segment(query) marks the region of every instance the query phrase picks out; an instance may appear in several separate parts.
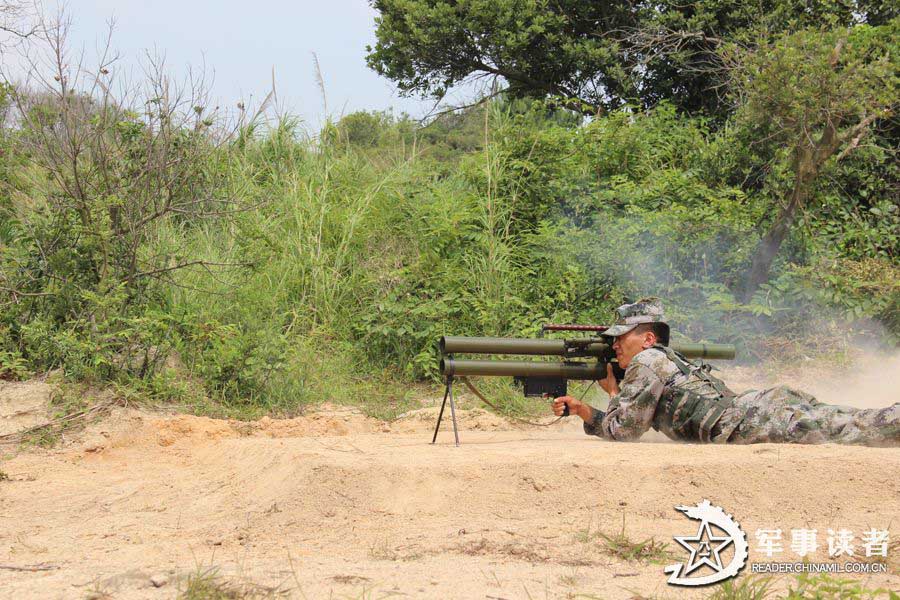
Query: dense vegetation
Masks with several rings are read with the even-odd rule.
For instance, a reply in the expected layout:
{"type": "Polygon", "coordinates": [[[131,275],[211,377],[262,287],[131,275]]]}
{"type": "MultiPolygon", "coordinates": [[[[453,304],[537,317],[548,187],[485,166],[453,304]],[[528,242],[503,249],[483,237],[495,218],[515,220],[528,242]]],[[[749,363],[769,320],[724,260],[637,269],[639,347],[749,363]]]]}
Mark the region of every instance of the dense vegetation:
{"type": "Polygon", "coordinates": [[[899,14],[895,3],[878,0],[758,0],[752,1],[712,0],[643,2],[570,0],[370,0],[378,12],[375,47],[369,47],[368,64],[378,72],[396,81],[402,90],[441,97],[458,83],[475,78],[502,79],[504,93],[519,97],[546,98],[588,114],[619,108],[627,104],[654,105],[665,99],[684,112],[722,118],[730,113],[728,97],[714,92],[730,80],[722,62],[722,47],[731,44],[753,49],[773,42],[783,35],[806,29],[841,29],[856,25],[884,26],[899,14]]]}
{"type": "Polygon", "coordinates": [[[307,403],[330,399],[390,411],[403,405],[407,383],[435,378],[435,341],[441,334],[532,335],[547,321],[606,322],[616,304],[645,295],[662,296],[680,335],[740,344],[745,357],[760,357],[776,346],[784,357],[838,350],[858,331],[894,345],[900,336],[900,168],[897,161],[897,19],[880,24],[788,31],[754,45],[718,49],[729,68],[728,106],[713,114],[691,109],[679,95],[632,103],[624,99],[590,119],[561,107],[558,100],[507,94],[423,124],[387,113],[351,113],[312,136],[288,116],[276,120],[241,112],[230,124],[188,89],[180,93],[159,72],[140,96],[113,97],[109,68],[74,73],[60,60],[47,88],[4,87],[0,168],[0,377],[17,377],[57,369],[69,380],[113,384],[156,400],[192,402],[197,408],[243,414],[296,411],[307,403]],[[760,251],[775,230],[783,236],[760,272],[760,251]],[[762,279],[747,286],[754,269],[762,279]]]}

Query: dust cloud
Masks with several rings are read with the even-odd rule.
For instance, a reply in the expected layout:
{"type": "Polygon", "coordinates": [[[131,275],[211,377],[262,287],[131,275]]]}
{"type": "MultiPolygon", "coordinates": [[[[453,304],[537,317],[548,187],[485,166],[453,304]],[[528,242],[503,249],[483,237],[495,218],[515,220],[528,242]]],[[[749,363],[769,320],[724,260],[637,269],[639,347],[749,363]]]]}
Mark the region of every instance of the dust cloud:
{"type": "Polygon", "coordinates": [[[855,346],[851,354],[851,361],[846,365],[817,360],[812,360],[784,365],[779,364],[735,367],[722,366],[722,378],[737,392],[753,389],[759,389],[782,385],[786,385],[813,395],[822,402],[859,408],[882,408],[900,401],[900,352],[881,352],[855,346]]]}
{"type": "Polygon", "coordinates": [[[887,406],[900,401],[900,352],[889,355],[881,355],[872,353],[862,354],[853,367],[836,368],[823,372],[819,368],[802,379],[805,390],[814,395],[821,401],[832,404],[840,404],[862,408],[878,408],[887,406]]]}

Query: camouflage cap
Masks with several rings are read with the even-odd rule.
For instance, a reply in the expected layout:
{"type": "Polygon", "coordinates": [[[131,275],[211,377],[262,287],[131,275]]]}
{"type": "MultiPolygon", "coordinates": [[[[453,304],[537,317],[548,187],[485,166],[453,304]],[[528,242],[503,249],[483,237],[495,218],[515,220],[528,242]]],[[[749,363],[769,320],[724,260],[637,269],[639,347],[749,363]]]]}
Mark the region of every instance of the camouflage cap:
{"type": "Polygon", "coordinates": [[[602,334],[606,336],[617,337],[630,331],[640,324],[657,322],[665,323],[665,319],[662,305],[658,298],[645,298],[634,303],[621,305],[616,310],[616,322],[602,334]]]}

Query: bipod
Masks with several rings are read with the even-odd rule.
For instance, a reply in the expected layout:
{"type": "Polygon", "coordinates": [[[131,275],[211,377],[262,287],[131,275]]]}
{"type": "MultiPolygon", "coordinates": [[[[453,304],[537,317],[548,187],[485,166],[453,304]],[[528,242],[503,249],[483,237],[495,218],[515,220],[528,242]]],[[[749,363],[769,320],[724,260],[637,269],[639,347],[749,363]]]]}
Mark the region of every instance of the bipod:
{"type": "Polygon", "coordinates": [[[432,444],[436,444],[436,439],[438,434],[447,400],[449,399],[455,442],[456,447],[460,445],[458,433],[458,428],[455,410],[455,403],[453,395],[453,383],[455,378],[452,376],[448,376],[446,382],[445,392],[437,420],[432,442],[432,444]]]}

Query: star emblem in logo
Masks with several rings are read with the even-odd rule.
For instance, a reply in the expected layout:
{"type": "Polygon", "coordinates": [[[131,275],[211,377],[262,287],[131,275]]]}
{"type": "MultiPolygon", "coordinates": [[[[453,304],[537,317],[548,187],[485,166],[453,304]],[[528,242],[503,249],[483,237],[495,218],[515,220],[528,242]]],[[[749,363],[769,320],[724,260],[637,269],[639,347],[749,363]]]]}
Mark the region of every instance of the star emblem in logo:
{"type": "Polygon", "coordinates": [[[675,540],[691,553],[682,575],[687,575],[704,565],[708,566],[719,573],[723,568],[720,552],[733,542],[731,537],[714,535],[707,521],[702,521],[699,527],[697,534],[693,536],[674,536],[675,540]]]}
{"type": "Polygon", "coordinates": [[[745,564],[749,554],[745,535],[736,521],[720,507],[712,505],[709,500],[705,499],[696,505],[676,506],[675,509],[685,514],[688,518],[699,522],[697,533],[692,536],[674,536],[676,542],[691,553],[685,564],[679,563],[669,565],[663,570],[671,576],[666,580],[670,585],[699,586],[715,583],[736,576],[745,564]],[[734,549],[728,564],[723,566],[721,553],[730,547],[734,549]],[[704,566],[711,572],[689,576],[704,566]],[[718,535],[719,530],[725,535],[718,535]]]}

